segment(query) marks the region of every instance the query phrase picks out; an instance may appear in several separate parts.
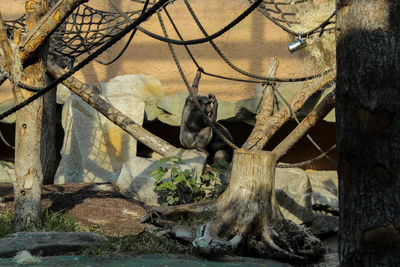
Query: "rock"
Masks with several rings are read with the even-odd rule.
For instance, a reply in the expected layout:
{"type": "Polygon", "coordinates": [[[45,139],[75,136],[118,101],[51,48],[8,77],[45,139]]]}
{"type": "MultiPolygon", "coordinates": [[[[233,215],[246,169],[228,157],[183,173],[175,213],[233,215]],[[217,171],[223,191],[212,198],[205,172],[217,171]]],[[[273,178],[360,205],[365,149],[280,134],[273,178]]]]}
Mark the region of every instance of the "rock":
{"type": "Polygon", "coordinates": [[[312,202],[311,198],[312,192],[310,181],[305,171],[299,168],[276,168],[275,181],[275,189],[277,200],[281,208],[281,210],[285,218],[291,220],[297,224],[308,223],[313,220],[312,202]]]}
{"type": "MultiPolygon", "coordinates": [[[[154,177],[150,175],[150,172],[160,166],[167,166],[167,163],[159,164],[157,160],[148,158],[135,157],[126,162],[123,166],[119,177],[116,183],[121,193],[130,198],[143,202],[148,205],[157,205],[161,204],[158,202],[159,196],[155,190],[155,186],[154,185],[155,181],[154,177]]],[[[177,156],[186,162],[183,164],[177,164],[182,171],[188,169],[193,171],[194,178],[202,174],[206,163],[206,155],[195,150],[187,150],[181,149],[177,154],[177,156]]]]}
{"type": "Polygon", "coordinates": [[[237,107],[235,103],[230,102],[226,101],[222,101],[218,100],[218,108],[217,121],[222,120],[229,120],[233,118],[235,118],[235,114],[237,113],[237,107]]]}
{"type": "Polygon", "coordinates": [[[240,100],[235,103],[237,109],[233,118],[237,120],[242,121],[248,124],[253,125],[254,125],[256,121],[255,116],[257,114],[257,110],[260,104],[261,99],[251,98],[253,99],[248,99],[240,100]]]}
{"type": "Polygon", "coordinates": [[[311,225],[312,234],[317,235],[332,233],[336,233],[338,232],[339,224],[339,218],[336,216],[325,214],[319,212],[315,212],[313,221],[311,225]]]}
{"type": "MultiPolygon", "coordinates": [[[[62,158],[59,167],[55,176],[55,183],[58,184],[70,182],[115,182],[119,175],[123,164],[131,158],[136,156],[136,147],[137,141],[118,127],[112,123],[82,100],[77,95],[71,95],[66,101],[63,108],[62,123],[65,134],[63,147],[61,153],[62,158]]],[[[159,81],[148,75],[128,75],[117,77],[106,83],[101,83],[103,97],[123,113],[141,125],[144,117],[144,113],[145,99],[152,94],[163,92],[159,81]]]]}
{"type": "Polygon", "coordinates": [[[130,75],[126,75],[118,76],[112,79],[108,82],[100,82],[101,89],[103,95],[134,94],[141,99],[144,100],[149,96],[157,95],[161,95],[165,94],[165,93],[159,80],[150,75],[138,74],[134,74],[130,75]]]}
{"type": "MultiPolygon", "coordinates": [[[[188,92],[185,91],[161,97],[157,104],[157,110],[153,105],[147,109],[150,113],[148,117],[154,119],[156,113],[158,119],[162,122],[174,126],[179,126],[181,122],[181,116],[184,104],[188,96],[188,92]]],[[[218,114],[217,121],[222,120],[239,120],[254,124],[255,120],[255,114],[257,113],[257,109],[261,100],[260,98],[244,99],[234,103],[226,101],[218,101],[218,114]]]]}
{"type": "Polygon", "coordinates": [[[162,114],[164,114],[164,111],[157,106],[158,103],[162,97],[162,95],[155,95],[153,96],[149,96],[146,98],[145,113],[145,120],[150,121],[152,121],[156,119],[162,114]]]}
{"type": "Polygon", "coordinates": [[[14,163],[4,161],[0,161],[0,183],[12,183],[12,179],[15,179],[14,163]]]}
{"type": "Polygon", "coordinates": [[[26,250],[33,254],[37,254],[41,252],[43,256],[60,255],[81,250],[92,245],[97,245],[107,240],[105,237],[94,233],[78,232],[20,232],[9,237],[0,239],[0,257],[12,257],[21,251],[26,250]]]}
{"type": "Polygon", "coordinates": [[[181,116],[183,108],[185,101],[188,96],[188,92],[184,91],[170,95],[165,96],[160,99],[157,105],[157,107],[164,111],[163,112],[163,113],[158,116],[158,119],[163,122],[170,125],[175,126],[179,126],[181,122],[181,116]]]}
{"type": "MultiPolygon", "coordinates": [[[[15,106],[14,101],[14,99],[9,99],[5,101],[0,103],[0,114],[1,114],[14,107],[15,106]]],[[[12,113],[12,114],[6,117],[1,120],[0,121],[1,123],[5,123],[10,124],[15,123],[16,118],[16,114],[14,113],[12,113]]]]}
{"type": "Polygon", "coordinates": [[[329,211],[337,213],[339,211],[338,188],[338,180],[337,171],[315,171],[309,170],[311,171],[307,171],[307,175],[309,176],[312,187],[312,204],[314,208],[319,210],[323,209],[329,211]]]}
{"type": "Polygon", "coordinates": [[[41,261],[42,260],[38,257],[33,256],[29,251],[25,250],[18,252],[14,259],[13,259],[16,264],[20,265],[35,264],[39,264],[41,261]]]}
{"type": "Polygon", "coordinates": [[[57,104],[65,104],[66,101],[68,97],[72,95],[74,93],[61,83],[57,85],[56,100],[57,104]]]}

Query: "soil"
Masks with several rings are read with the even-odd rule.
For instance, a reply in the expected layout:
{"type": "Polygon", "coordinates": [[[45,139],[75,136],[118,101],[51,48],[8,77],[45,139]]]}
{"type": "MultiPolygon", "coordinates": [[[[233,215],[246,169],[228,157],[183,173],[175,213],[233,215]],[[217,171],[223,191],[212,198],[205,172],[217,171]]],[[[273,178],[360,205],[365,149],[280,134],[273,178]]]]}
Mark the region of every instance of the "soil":
{"type": "MultiPolygon", "coordinates": [[[[146,209],[144,205],[137,201],[124,197],[113,184],[108,183],[104,184],[74,183],[69,184],[57,185],[44,185],[42,192],[42,210],[47,208],[51,211],[66,211],[68,216],[73,218],[84,226],[97,227],[105,236],[120,236],[141,233],[149,225],[140,223],[140,219],[146,214],[146,209]]],[[[7,183],[0,183],[0,212],[4,211],[7,209],[13,209],[13,201],[14,201],[12,185],[7,183]]]]}

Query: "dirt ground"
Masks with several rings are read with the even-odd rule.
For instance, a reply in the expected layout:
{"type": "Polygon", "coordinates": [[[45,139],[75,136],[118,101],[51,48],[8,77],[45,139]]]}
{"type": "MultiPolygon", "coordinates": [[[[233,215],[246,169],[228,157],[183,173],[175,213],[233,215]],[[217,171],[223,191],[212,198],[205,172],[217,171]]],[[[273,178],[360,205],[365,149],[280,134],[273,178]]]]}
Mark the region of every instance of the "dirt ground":
{"type": "MultiPolygon", "coordinates": [[[[58,211],[65,210],[69,216],[73,217],[78,222],[85,226],[96,227],[106,235],[111,236],[134,234],[142,232],[147,225],[140,223],[140,218],[146,214],[146,209],[141,203],[127,198],[120,194],[117,188],[111,184],[98,184],[76,183],[75,184],[53,185],[45,185],[42,191],[42,209],[48,208],[52,211],[58,211]]],[[[0,211],[7,209],[13,209],[13,189],[11,184],[4,183],[0,183],[0,211]]]]}

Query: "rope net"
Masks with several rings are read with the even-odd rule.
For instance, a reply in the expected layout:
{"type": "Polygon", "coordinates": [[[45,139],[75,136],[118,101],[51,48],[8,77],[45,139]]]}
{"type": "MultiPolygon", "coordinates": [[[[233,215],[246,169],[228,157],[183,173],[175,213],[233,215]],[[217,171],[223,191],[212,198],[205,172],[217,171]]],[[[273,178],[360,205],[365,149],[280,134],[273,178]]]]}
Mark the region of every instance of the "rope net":
{"type": "MultiPolygon", "coordinates": [[[[53,55],[70,58],[76,58],[86,53],[89,53],[107,42],[125,27],[130,22],[121,13],[96,9],[85,4],[82,4],[74,11],[57,31],[52,36],[52,40],[50,46],[50,53],[53,55]]],[[[296,20],[296,10],[300,9],[307,0],[301,0],[293,1],[289,0],[283,1],[263,1],[257,8],[264,16],[289,33],[296,36],[300,36],[305,33],[296,32],[290,25],[299,24],[296,20]]],[[[15,20],[5,21],[9,36],[12,36],[13,29],[25,30],[25,15],[15,20]]],[[[125,12],[131,20],[137,19],[141,12],[144,1],[136,0],[130,1],[136,3],[137,9],[125,12]]],[[[312,34],[318,32],[322,25],[316,25],[316,30],[306,34],[312,34]]],[[[332,23],[333,18],[329,18],[329,23],[332,23]]],[[[248,0],[253,4],[256,0],[248,0]]]]}
{"type": "MultiPolygon", "coordinates": [[[[52,36],[52,40],[50,46],[50,53],[57,56],[72,58],[76,58],[86,53],[94,50],[100,46],[106,43],[113,37],[123,30],[129,22],[119,13],[100,10],[96,9],[85,4],[83,4],[78,7],[58,29],[52,36]]],[[[12,35],[12,29],[18,29],[25,30],[25,15],[15,20],[5,21],[6,26],[8,30],[9,35],[12,35]]],[[[141,8],[138,4],[138,9],[125,13],[133,20],[138,18],[141,12],[141,8]]]]}

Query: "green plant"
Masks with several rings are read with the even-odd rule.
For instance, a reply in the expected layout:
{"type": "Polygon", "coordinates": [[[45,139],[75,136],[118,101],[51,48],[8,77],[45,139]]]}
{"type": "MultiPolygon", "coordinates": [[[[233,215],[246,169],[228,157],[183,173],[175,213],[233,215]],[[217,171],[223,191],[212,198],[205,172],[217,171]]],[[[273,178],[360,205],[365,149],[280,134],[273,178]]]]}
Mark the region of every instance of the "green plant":
{"type": "MultiPolygon", "coordinates": [[[[68,217],[65,211],[61,211],[53,212],[46,209],[42,213],[40,220],[33,225],[24,231],[32,232],[37,231],[46,231],[69,232],[83,232],[94,231],[94,228],[87,228],[78,223],[72,218],[68,217]]],[[[7,210],[0,213],[0,238],[2,238],[14,233],[15,233],[14,222],[14,214],[11,210],[7,210]]]]}
{"type": "Polygon", "coordinates": [[[197,198],[203,194],[203,190],[196,181],[191,170],[182,170],[176,165],[185,163],[182,159],[176,156],[172,156],[163,158],[157,162],[160,166],[149,173],[155,178],[156,190],[160,192],[161,203],[162,202],[168,205],[171,205],[187,203],[192,200],[197,198]]]}
{"type": "Polygon", "coordinates": [[[80,224],[76,222],[73,218],[67,216],[67,212],[63,210],[54,212],[47,209],[42,212],[41,219],[32,227],[31,231],[43,231],[66,232],[83,232],[94,231],[91,229],[84,227],[80,224]]]}
{"type": "Polygon", "coordinates": [[[10,234],[15,232],[14,223],[14,213],[7,209],[3,212],[0,213],[0,238],[3,238],[9,235],[10,234]]]}
{"type": "Polygon", "coordinates": [[[184,160],[176,156],[172,156],[163,158],[157,162],[160,166],[149,173],[155,178],[156,190],[160,192],[160,201],[168,205],[184,204],[192,201],[199,202],[212,200],[217,198],[221,192],[225,189],[226,185],[224,181],[220,182],[220,177],[223,177],[227,172],[229,168],[229,164],[223,162],[207,169],[205,173],[198,178],[200,178],[197,182],[191,170],[181,170],[178,165],[184,163],[184,160]]]}

